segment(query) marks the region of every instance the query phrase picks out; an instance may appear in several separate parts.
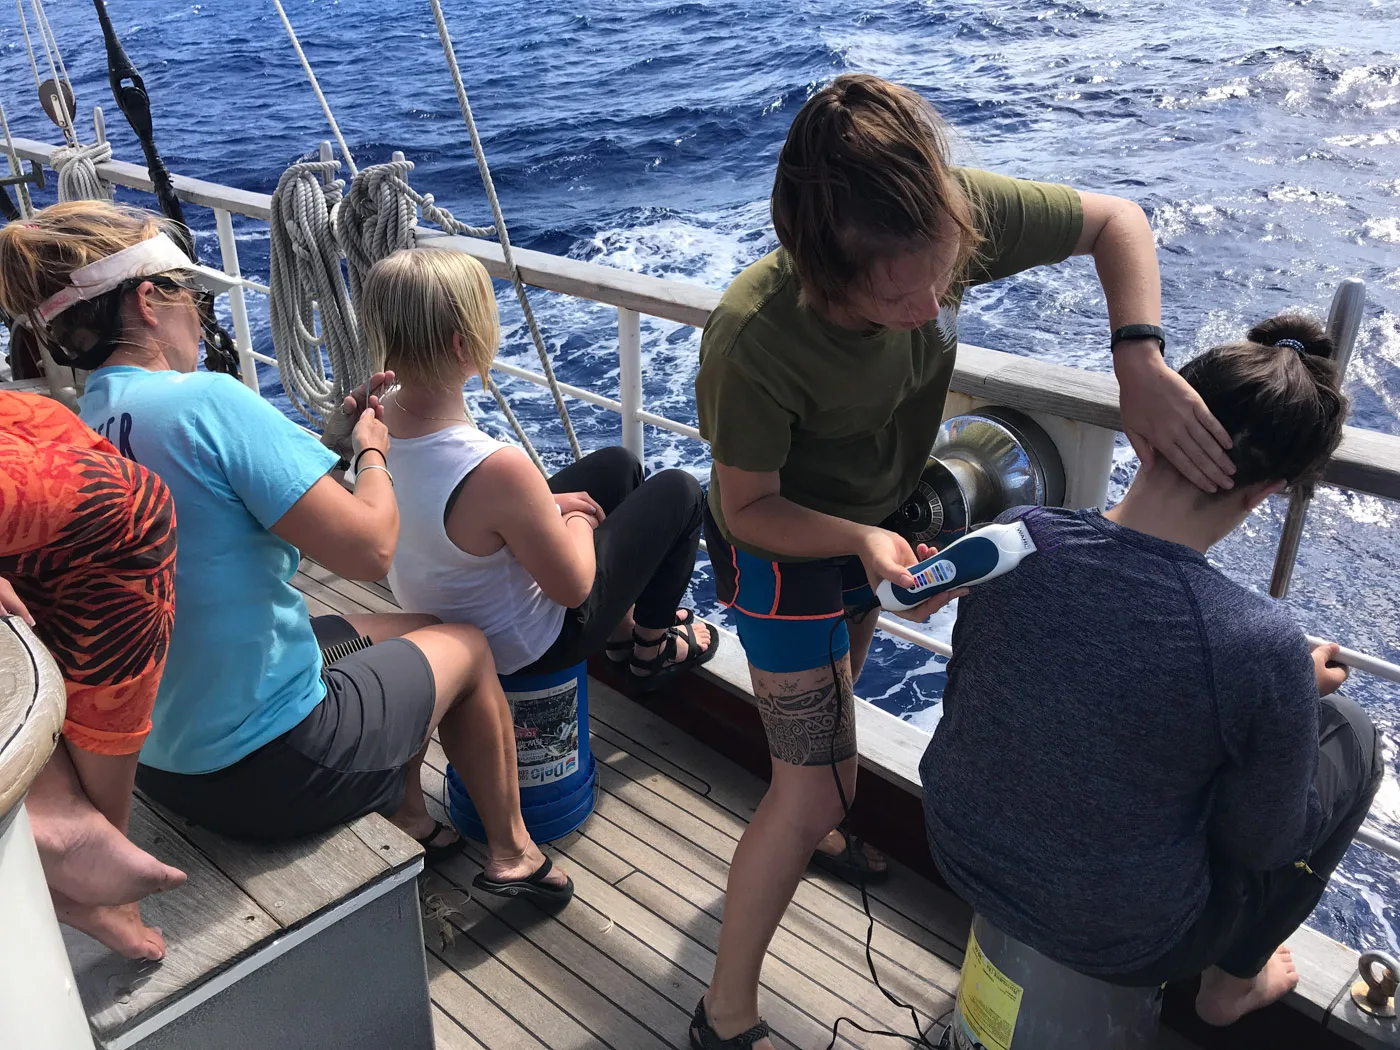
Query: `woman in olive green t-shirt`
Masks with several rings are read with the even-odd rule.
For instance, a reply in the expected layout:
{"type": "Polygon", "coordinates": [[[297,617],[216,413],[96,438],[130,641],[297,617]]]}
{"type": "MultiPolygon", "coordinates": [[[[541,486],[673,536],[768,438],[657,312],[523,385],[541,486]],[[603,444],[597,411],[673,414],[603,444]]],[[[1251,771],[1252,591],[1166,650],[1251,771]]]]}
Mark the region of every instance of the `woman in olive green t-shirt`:
{"type": "MultiPolygon", "coordinates": [[[[1127,200],[949,166],[940,120],[920,95],[874,77],[848,74],[816,93],[796,116],[781,154],[771,203],[780,249],[748,267],[732,283],[705,328],[696,393],[701,434],[711,443],[713,469],[705,531],[720,600],[735,610],[772,756],[772,783],[733,856],[714,978],[691,1023],[691,1043],[698,1050],[771,1049],[756,1004],[763,955],[810,857],[845,814],[833,769],[839,771],[846,805],[853,796],[857,763],[852,683],[865,660],[877,617],[849,613],[867,606],[881,579],[913,587],[906,567],[928,554],[879,524],[913,492],[940,424],[957,346],[957,312],[964,289],[1079,254],[1093,255],[1107,303],[1124,427],[1145,463],[1158,451],[1205,492],[1230,486],[1229,438],[1196,394],[1163,360],[1159,277],[1152,233],[1141,208],[1127,200]]],[[[905,614],[922,621],[960,593],[953,591],[905,614]]]]}

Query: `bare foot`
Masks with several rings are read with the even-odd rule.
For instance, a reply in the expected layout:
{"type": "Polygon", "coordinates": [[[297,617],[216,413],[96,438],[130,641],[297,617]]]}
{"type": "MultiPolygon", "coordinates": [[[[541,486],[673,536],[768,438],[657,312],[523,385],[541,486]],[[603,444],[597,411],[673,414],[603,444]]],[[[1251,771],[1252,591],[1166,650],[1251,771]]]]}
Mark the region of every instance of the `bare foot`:
{"type": "MultiPolygon", "coordinates": [[[[494,881],[514,881],[528,878],[544,863],[545,857],[536,844],[531,841],[524,852],[501,858],[492,858],[488,845],[488,856],[483,866],[486,877],[494,881]]],[[[556,863],[544,881],[545,885],[561,887],[567,883],[567,876],[556,863]]]]}
{"type": "Polygon", "coordinates": [[[145,926],[142,921],[137,902],[115,906],[97,906],[78,904],[56,892],[51,892],[58,920],[91,936],[107,947],[129,959],[159,961],[166,955],[166,945],[159,929],[145,926]]]}
{"type": "Polygon", "coordinates": [[[108,906],[129,904],[151,894],[175,888],[187,881],[185,873],[161,862],[131,842],[97,810],[89,807],[59,814],[47,810],[37,814],[32,807],[30,813],[34,837],[48,885],[67,900],[77,905],[108,906]]]}
{"type": "Polygon", "coordinates": [[[1232,1024],[1245,1014],[1259,1009],[1281,998],[1299,984],[1299,977],[1289,948],[1285,944],[1276,950],[1259,974],[1247,979],[1232,976],[1216,967],[1210,967],[1203,974],[1196,1002],[1197,1015],[1208,1024],[1219,1026],[1232,1024]]]}

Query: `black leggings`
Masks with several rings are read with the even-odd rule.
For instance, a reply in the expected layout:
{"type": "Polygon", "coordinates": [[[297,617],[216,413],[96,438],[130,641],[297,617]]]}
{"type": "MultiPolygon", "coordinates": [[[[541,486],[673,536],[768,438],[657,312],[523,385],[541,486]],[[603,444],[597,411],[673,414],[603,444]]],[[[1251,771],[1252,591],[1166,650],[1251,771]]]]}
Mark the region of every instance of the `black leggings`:
{"type": "Polygon", "coordinates": [[[1213,965],[1236,977],[1249,978],[1260,972],[1276,949],[1308,918],[1320,899],[1329,877],[1341,861],[1368,812],[1384,773],[1383,754],[1376,729],[1359,705],[1345,697],[1329,696],[1319,701],[1319,763],[1314,783],[1326,816],[1305,868],[1292,865],[1266,872],[1247,870],[1217,859],[1212,865],[1212,888],[1204,911],[1180,941],[1161,958],[1139,971],[1104,978],[1115,984],[1149,986],[1191,978],[1213,965]]]}
{"type": "Polygon", "coordinates": [[[547,674],[578,664],[600,649],[631,607],[637,626],[658,630],[671,626],[691,579],[698,547],[705,496],[698,482],[688,472],[670,468],[643,480],[642,466],[633,454],[621,447],[607,447],[557,472],[548,483],[554,493],[585,492],[604,509],[605,519],[595,532],[596,575],[590,594],[582,604],[568,611],[557,639],[539,659],[516,673],[547,674]]]}

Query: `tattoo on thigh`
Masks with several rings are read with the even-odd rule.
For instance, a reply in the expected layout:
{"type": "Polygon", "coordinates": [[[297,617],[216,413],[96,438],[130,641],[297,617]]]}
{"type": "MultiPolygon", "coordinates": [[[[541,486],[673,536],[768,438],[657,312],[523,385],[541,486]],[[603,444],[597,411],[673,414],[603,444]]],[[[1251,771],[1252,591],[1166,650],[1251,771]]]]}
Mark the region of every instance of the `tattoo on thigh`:
{"type": "Polygon", "coordinates": [[[856,756],[856,739],[853,694],[848,673],[843,667],[839,683],[828,681],[819,687],[788,691],[779,690],[757,697],[759,711],[765,728],[772,756],[789,764],[802,766],[823,765],[835,760],[839,762],[856,756]],[[837,724],[838,703],[840,712],[839,728],[837,724]]]}

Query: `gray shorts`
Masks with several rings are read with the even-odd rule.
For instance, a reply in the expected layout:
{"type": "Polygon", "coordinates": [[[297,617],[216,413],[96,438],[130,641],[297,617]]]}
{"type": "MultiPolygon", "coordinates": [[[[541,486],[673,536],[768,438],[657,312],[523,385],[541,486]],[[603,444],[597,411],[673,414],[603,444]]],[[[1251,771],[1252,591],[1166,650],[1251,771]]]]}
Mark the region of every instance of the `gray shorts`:
{"type": "Polygon", "coordinates": [[[370,645],[340,616],[313,617],[312,626],[327,661],[322,673],[327,695],[296,727],[222,770],[196,775],[175,774],[143,765],[138,768],[137,786],[151,798],[199,824],[227,836],[254,840],[285,840],[324,831],[373,811],[389,815],[402,803],[408,767],[426,742],[435,701],[435,684],[431,668],[422,652],[409,641],[397,638],[370,645]]]}

